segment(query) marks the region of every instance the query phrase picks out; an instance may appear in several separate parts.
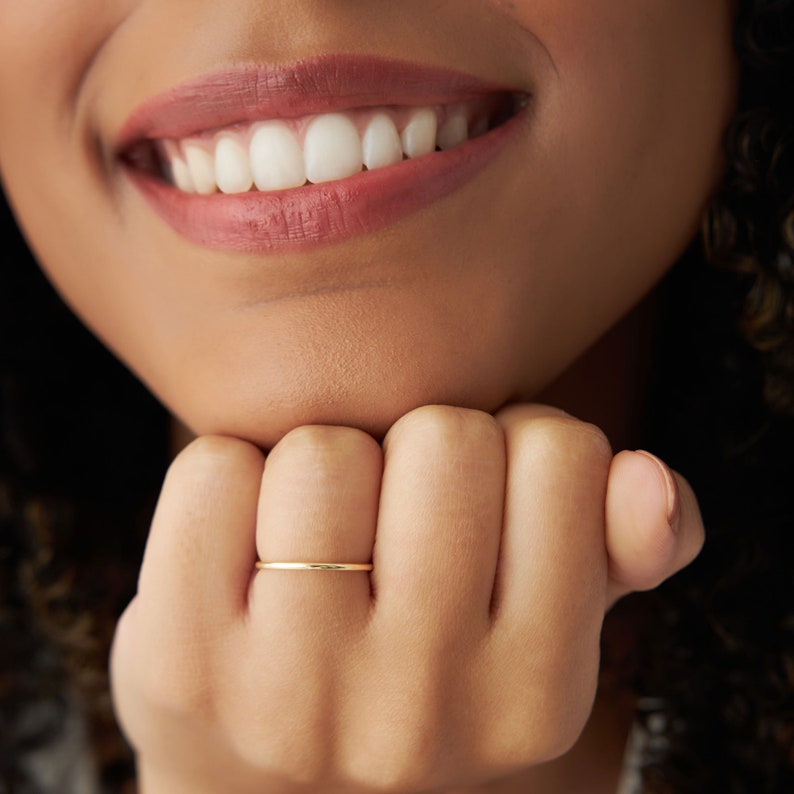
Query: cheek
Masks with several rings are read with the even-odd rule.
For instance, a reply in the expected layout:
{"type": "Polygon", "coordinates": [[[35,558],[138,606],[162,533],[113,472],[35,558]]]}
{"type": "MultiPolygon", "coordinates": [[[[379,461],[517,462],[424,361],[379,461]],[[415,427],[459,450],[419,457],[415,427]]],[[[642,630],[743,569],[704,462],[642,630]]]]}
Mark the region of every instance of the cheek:
{"type": "MultiPolygon", "coordinates": [[[[527,333],[514,343],[521,356],[536,363],[535,375],[559,371],[647,293],[681,253],[697,231],[705,206],[722,172],[721,137],[734,107],[735,67],[731,44],[732,21],[727,3],[708,0],[694,5],[664,0],[637,4],[632,0],[609,0],[593,5],[565,0],[501,3],[518,23],[533,31],[548,49],[557,71],[553,79],[538,88],[534,126],[524,155],[516,166],[524,178],[509,203],[512,219],[507,228],[519,229],[527,268],[517,278],[515,311],[527,333]]],[[[530,374],[523,387],[530,392],[545,384],[530,374]]],[[[520,257],[519,245],[505,256],[520,257]]]]}
{"type": "MultiPolygon", "coordinates": [[[[721,138],[734,106],[735,66],[731,43],[732,18],[729,3],[717,0],[686,4],[673,0],[606,0],[594,5],[568,0],[502,3],[519,23],[536,32],[556,66],[556,80],[539,92],[537,139],[550,180],[544,187],[544,200],[557,206],[555,216],[570,227],[569,235],[560,227],[558,239],[566,259],[585,269],[568,275],[586,279],[586,265],[597,268],[603,279],[620,275],[629,291],[648,287],[674,260],[695,233],[705,205],[721,174],[721,138]]],[[[599,291],[609,301],[609,290],[599,291]]]]}
{"type": "MultiPolygon", "coordinates": [[[[18,0],[0,0],[2,19],[0,26],[0,169],[10,199],[41,262],[53,264],[57,271],[66,251],[81,237],[75,221],[88,221],[99,209],[97,188],[102,183],[90,157],[95,144],[86,121],[88,110],[82,88],[90,66],[102,55],[104,47],[123,18],[129,2],[106,3],[101,0],[43,0],[34,4],[18,0]]],[[[68,280],[85,280],[85,272],[70,274],[68,266],[63,275],[68,280]]]]}
{"type": "Polygon", "coordinates": [[[14,129],[18,122],[33,123],[40,112],[54,112],[62,122],[70,124],[74,114],[73,102],[80,83],[89,65],[125,14],[130,3],[123,1],[108,3],[97,0],[42,0],[32,3],[21,0],[5,0],[2,4],[2,24],[0,28],[0,107],[3,113],[3,123],[0,130],[14,129]]]}

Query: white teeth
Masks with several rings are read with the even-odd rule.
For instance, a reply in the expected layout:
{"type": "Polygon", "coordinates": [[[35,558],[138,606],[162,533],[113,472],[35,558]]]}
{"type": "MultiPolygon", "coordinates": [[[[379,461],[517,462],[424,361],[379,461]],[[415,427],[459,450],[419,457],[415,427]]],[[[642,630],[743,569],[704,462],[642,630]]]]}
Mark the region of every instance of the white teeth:
{"type": "Polygon", "coordinates": [[[364,165],[370,170],[389,166],[401,161],[403,157],[402,143],[395,124],[387,114],[379,113],[372,118],[366,128],[362,139],[363,157],[364,165]]]}
{"type": "Polygon", "coordinates": [[[255,127],[250,146],[250,159],[253,178],[258,190],[263,191],[294,188],[303,185],[306,180],[303,152],[297,140],[286,123],[278,121],[260,123],[255,127]]]}
{"type": "Polygon", "coordinates": [[[361,171],[363,162],[362,143],[355,125],[348,117],[340,113],[332,113],[318,116],[311,121],[307,128],[304,143],[304,161],[308,180],[315,184],[349,177],[361,171]]]}
{"type": "Polygon", "coordinates": [[[310,182],[316,184],[348,178],[366,169],[370,171],[394,165],[406,158],[424,157],[439,149],[450,150],[488,131],[489,117],[495,106],[493,97],[480,97],[469,102],[439,107],[400,107],[362,108],[298,119],[271,120],[232,126],[213,135],[209,133],[183,140],[162,140],[157,143],[163,172],[172,184],[182,192],[209,195],[218,191],[227,194],[246,193],[254,187],[260,191],[289,190],[310,182]]]}
{"type": "Polygon", "coordinates": [[[455,113],[448,118],[438,132],[437,142],[440,149],[446,151],[454,148],[464,142],[468,139],[468,123],[464,113],[455,113]]]}
{"type": "Polygon", "coordinates": [[[216,141],[215,154],[215,181],[220,191],[226,194],[242,193],[249,191],[253,183],[248,152],[235,136],[229,134],[220,136],[216,141]]]}
{"type": "Polygon", "coordinates": [[[183,146],[183,151],[192,182],[198,194],[207,195],[216,192],[214,157],[201,144],[186,142],[183,146]]]}
{"type": "Polygon", "coordinates": [[[437,114],[432,108],[421,108],[414,113],[403,130],[401,138],[404,152],[411,159],[429,154],[435,150],[437,129],[437,114]]]}
{"type": "Polygon", "coordinates": [[[171,179],[175,186],[181,191],[187,193],[195,193],[196,191],[189,169],[177,142],[170,140],[163,141],[164,162],[167,166],[171,179]]]}

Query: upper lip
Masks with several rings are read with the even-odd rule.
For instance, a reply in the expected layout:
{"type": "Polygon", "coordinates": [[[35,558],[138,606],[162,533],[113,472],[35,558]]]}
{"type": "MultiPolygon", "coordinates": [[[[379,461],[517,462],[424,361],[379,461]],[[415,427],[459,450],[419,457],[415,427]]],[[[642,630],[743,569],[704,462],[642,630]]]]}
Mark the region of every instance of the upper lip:
{"type": "Polygon", "coordinates": [[[116,150],[120,152],[142,139],[177,139],[243,122],[281,118],[294,118],[311,114],[378,105],[432,105],[461,101],[489,93],[512,91],[516,89],[453,70],[399,60],[357,55],[324,55],[281,65],[241,65],[194,78],[145,101],[133,111],[122,127],[116,139],[116,150]]]}

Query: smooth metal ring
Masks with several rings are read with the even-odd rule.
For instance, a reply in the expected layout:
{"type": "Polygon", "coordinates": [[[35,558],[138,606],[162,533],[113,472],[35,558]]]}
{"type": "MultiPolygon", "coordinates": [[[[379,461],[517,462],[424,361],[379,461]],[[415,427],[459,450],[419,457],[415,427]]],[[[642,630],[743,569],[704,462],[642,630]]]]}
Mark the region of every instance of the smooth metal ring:
{"type": "Polygon", "coordinates": [[[370,563],[365,564],[353,563],[320,563],[298,562],[271,562],[257,561],[255,566],[257,570],[311,570],[334,571],[372,571],[374,566],[370,563]]]}

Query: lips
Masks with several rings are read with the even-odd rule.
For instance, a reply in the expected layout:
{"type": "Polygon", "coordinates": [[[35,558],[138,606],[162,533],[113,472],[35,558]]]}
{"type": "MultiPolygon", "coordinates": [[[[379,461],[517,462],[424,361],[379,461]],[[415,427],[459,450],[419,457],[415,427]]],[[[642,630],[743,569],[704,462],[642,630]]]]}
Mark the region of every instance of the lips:
{"type": "Polygon", "coordinates": [[[370,57],[323,56],[280,67],[240,67],[193,80],[147,101],[132,114],[118,135],[116,151],[128,177],[162,220],[193,243],[214,248],[262,253],[304,249],[375,231],[441,199],[469,182],[506,146],[515,133],[529,103],[528,95],[453,71],[370,57]]]}

